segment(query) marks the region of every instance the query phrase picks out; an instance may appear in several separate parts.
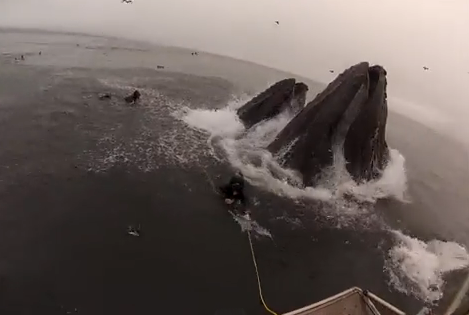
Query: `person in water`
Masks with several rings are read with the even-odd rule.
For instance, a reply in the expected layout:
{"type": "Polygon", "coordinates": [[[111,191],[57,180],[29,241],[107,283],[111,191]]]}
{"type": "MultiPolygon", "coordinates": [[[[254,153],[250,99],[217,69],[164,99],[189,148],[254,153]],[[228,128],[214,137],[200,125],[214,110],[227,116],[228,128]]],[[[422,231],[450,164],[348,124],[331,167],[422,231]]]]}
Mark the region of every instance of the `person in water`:
{"type": "Polygon", "coordinates": [[[139,99],[140,101],[141,96],[140,92],[137,90],[135,90],[132,94],[124,98],[127,103],[136,104],[139,99]]]}
{"type": "Polygon", "coordinates": [[[219,188],[221,193],[223,196],[226,204],[231,205],[235,205],[235,206],[239,205],[245,208],[246,206],[246,198],[244,194],[244,177],[241,172],[237,172],[230,180],[228,184],[224,185],[219,188]]]}

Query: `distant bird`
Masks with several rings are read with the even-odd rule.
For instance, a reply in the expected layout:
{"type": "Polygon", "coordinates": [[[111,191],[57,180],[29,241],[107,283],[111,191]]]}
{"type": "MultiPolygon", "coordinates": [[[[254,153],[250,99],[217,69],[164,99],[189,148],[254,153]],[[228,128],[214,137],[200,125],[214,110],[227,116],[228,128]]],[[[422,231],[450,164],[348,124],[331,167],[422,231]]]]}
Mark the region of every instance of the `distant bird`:
{"type": "Polygon", "coordinates": [[[330,73],[334,73],[334,70],[329,70],[330,73]]]}
{"type": "Polygon", "coordinates": [[[39,55],[42,55],[42,52],[40,50],[39,55]]]}
{"type": "Polygon", "coordinates": [[[275,24],[279,25],[279,21],[278,20],[274,22],[277,23],[275,24]]]}
{"type": "Polygon", "coordinates": [[[126,3],[130,4],[134,2],[131,0],[122,0],[122,3],[126,3]]]}
{"type": "Polygon", "coordinates": [[[425,66],[422,68],[426,71],[430,69],[429,68],[425,66]]]}

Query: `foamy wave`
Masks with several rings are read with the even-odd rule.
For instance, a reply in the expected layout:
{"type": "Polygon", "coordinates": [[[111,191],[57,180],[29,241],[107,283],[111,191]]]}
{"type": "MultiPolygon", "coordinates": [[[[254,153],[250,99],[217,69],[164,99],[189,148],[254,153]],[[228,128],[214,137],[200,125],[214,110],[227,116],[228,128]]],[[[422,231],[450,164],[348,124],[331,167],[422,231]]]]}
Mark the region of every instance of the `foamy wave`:
{"type": "Polygon", "coordinates": [[[218,110],[195,110],[185,109],[186,114],[182,116],[182,120],[189,125],[193,127],[207,132],[213,136],[232,137],[238,134],[244,130],[244,126],[237,117],[235,110],[228,107],[218,110]]]}
{"type": "Polygon", "coordinates": [[[324,200],[330,200],[332,196],[330,192],[324,189],[309,187],[303,189],[291,185],[291,183],[301,183],[300,179],[294,171],[282,168],[272,155],[263,148],[272,141],[280,129],[286,125],[291,117],[281,115],[275,119],[260,123],[246,132],[235,111],[236,105],[230,105],[223,109],[213,110],[188,109],[181,119],[193,128],[207,132],[212,140],[216,140],[216,146],[224,151],[225,157],[232,166],[242,171],[245,177],[251,184],[263,187],[277,194],[294,198],[309,198],[324,200]]]}
{"type": "Polygon", "coordinates": [[[187,109],[180,118],[188,125],[198,130],[202,130],[210,135],[212,146],[212,151],[216,151],[215,146],[222,149],[225,157],[233,167],[242,171],[246,178],[251,184],[262,187],[276,194],[294,199],[310,199],[328,201],[339,198],[346,194],[355,196],[359,200],[374,202],[380,198],[393,197],[404,202],[407,183],[405,168],[405,159],[397,150],[391,149],[390,154],[390,160],[380,179],[360,184],[355,183],[345,170],[345,162],[337,160],[330,169],[332,173],[327,175],[328,180],[320,183],[314,187],[301,187],[301,177],[294,170],[283,168],[278,161],[279,157],[274,157],[265,148],[286,125],[293,118],[286,113],[280,115],[273,119],[260,123],[246,131],[234,109],[240,106],[231,104],[225,108],[217,110],[195,109],[187,109]]]}
{"type": "Polygon", "coordinates": [[[439,300],[442,296],[445,282],[443,277],[447,273],[465,268],[469,265],[469,255],[466,249],[462,246],[454,242],[446,242],[438,240],[433,240],[426,242],[406,235],[399,231],[391,231],[399,243],[389,250],[385,268],[390,278],[390,284],[394,286],[399,291],[409,295],[413,295],[422,300],[428,302],[433,302],[439,300]]]}
{"type": "Polygon", "coordinates": [[[398,150],[390,148],[390,159],[380,178],[366,182],[358,183],[352,180],[345,169],[345,166],[334,165],[333,169],[343,172],[342,174],[337,175],[333,183],[338,194],[349,194],[361,201],[375,202],[378,199],[389,198],[393,198],[402,202],[409,202],[407,195],[406,197],[407,185],[407,178],[405,166],[405,158],[398,150]]]}

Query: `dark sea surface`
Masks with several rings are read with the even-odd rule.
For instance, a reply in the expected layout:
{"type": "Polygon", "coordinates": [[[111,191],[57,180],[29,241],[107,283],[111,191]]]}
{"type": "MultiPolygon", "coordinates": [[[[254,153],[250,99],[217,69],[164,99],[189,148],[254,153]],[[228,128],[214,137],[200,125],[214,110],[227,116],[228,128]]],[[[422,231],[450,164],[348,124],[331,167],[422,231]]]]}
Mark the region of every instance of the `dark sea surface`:
{"type": "MultiPolygon", "coordinates": [[[[214,192],[212,184],[226,181],[234,170],[226,160],[215,158],[207,143],[208,135],[188,126],[180,117],[182,110],[215,109],[247,99],[276,81],[293,75],[253,64],[201,52],[196,56],[181,48],[161,47],[109,38],[3,29],[0,35],[0,314],[12,314],[222,314],[241,309],[247,314],[263,314],[247,236],[214,192]],[[142,92],[142,103],[131,107],[121,99],[137,88],[142,92]],[[128,225],[141,226],[141,237],[133,237],[127,234],[128,225]],[[99,100],[100,93],[112,93],[112,100],[99,100]]],[[[416,248],[409,245],[403,257],[413,263],[411,273],[416,270],[457,269],[438,267],[456,260],[465,266],[469,261],[466,251],[451,251],[458,244],[469,245],[468,174],[467,152],[462,145],[435,131],[402,116],[390,114],[388,126],[388,142],[406,158],[408,204],[389,198],[377,202],[373,211],[344,220],[340,209],[331,209],[320,202],[298,203],[257,186],[248,185],[247,194],[253,201],[252,216],[272,237],[255,234],[254,243],[265,299],[270,307],[280,313],[304,306],[353,286],[368,289],[409,313],[417,312],[423,305],[422,292],[415,288],[423,283],[402,287],[390,281],[389,266],[393,248],[408,234],[416,248]],[[427,249],[428,241],[441,240],[436,250],[427,249]],[[430,252],[433,256],[418,256],[430,252]]],[[[449,282],[440,290],[445,294],[438,307],[443,308],[460,282],[461,271],[442,277],[449,282]]],[[[307,80],[311,99],[325,85],[307,80]]]]}

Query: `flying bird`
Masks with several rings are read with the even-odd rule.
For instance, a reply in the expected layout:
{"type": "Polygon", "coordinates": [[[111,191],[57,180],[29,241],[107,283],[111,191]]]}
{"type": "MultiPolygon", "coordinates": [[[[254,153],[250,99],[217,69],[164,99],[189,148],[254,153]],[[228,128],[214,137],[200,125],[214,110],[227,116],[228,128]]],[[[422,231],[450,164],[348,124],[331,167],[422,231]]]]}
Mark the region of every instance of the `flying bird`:
{"type": "Polygon", "coordinates": [[[276,24],[279,25],[279,21],[275,21],[276,24]]]}
{"type": "Polygon", "coordinates": [[[425,66],[422,68],[426,71],[430,69],[429,68],[425,66]]]}
{"type": "Polygon", "coordinates": [[[122,3],[128,3],[129,4],[134,2],[131,0],[122,0],[122,3]]]}

